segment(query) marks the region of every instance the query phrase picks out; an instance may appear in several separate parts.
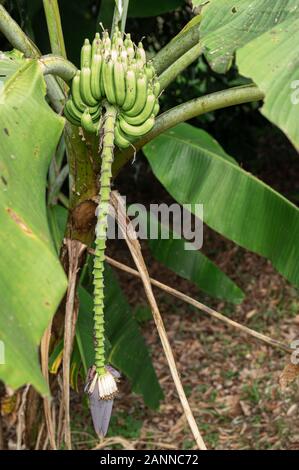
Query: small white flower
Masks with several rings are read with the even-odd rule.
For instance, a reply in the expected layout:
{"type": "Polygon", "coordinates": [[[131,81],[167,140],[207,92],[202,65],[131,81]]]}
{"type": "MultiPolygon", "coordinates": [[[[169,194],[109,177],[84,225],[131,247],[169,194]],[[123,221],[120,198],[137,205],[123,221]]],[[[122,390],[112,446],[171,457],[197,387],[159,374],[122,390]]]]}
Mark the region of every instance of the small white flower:
{"type": "Polygon", "coordinates": [[[113,376],[108,370],[105,374],[98,377],[98,384],[99,398],[104,400],[111,399],[114,397],[118,390],[115,378],[113,376]]]}
{"type": "Polygon", "coordinates": [[[85,390],[91,396],[97,388],[98,392],[98,400],[112,400],[118,392],[117,380],[121,375],[111,367],[107,366],[105,374],[100,375],[96,372],[95,367],[92,367],[89,372],[89,374],[86,385],[85,390]]]}

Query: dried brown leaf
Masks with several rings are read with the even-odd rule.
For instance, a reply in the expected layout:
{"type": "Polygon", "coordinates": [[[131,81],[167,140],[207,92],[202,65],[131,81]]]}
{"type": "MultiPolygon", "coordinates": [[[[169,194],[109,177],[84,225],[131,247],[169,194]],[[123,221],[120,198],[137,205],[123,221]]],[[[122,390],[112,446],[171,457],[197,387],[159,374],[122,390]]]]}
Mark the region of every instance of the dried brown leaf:
{"type": "Polygon", "coordinates": [[[299,363],[298,365],[290,363],[285,366],[285,367],[279,378],[279,383],[282,390],[285,390],[299,375],[299,363]]]}
{"type": "MultiPolygon", "coordinates": [[[[40,351],[41,355],[41,362],[42,370],[45,380],[49,388],[49,350],[51,335],[52,321],[51,321],[42,338],[40,351]]],[[[52,450],[56,450],[55,431],[55,427],[52,419],[51,408],[51,401],[50,397],[46,396],[43,399],[44,412],[47,428],[50,445],[52,450]]]]}

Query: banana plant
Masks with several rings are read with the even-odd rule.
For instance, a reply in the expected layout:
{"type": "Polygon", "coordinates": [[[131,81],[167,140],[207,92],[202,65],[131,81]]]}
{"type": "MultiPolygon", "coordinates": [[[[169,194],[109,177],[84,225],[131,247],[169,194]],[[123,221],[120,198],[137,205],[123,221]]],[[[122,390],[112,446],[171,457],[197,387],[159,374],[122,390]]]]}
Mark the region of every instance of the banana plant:
{"type": "MultiPolygon", "coordinates": [[[[132,379],[145,362],[147,374],[143,374],[144,383],[136,387],[149,405],[156,408],[162,395],[146,346],[136,325],[128,324],[142,340],[133,342],[120,341],[106,317],[112,297],[106,296],[105,281],[112,282],[105,268],[109,204],[112,183],[139,151],[143,151],[156,177],[175,200],[182,204],[204,204],[204,221],[213,229],[240,245],[269,259],[281,274],[295,285],[299,286],[299,211],[295,205],[240,167],[210,135],[186,122],[203,114],[244,103],[263,103],[261,112],[284,131],[294,145],[298,147],[299,124],[295,105],[290,96],[295,87],[297,47],[288,48],[293,33],[298,34],[299,9],[295,1],[259,2],[240,0],[233,9],[227,0],[212,0],[201,6],[192,19],[170,42],[154,56],[144,49],[141,39],[135,44],[125,28],[127,16],[147,16],[156,7],[154,14],[175,8],[183,2],[177,1],[159,2],[153,2],[142,10],[136,1],[102,2],[101,10],[106,3],[113,4],[113,22],[83,41],[79,68],[68,59],[57,1],[43,0],[52,53],[45,56],[0,4],[0,30],[14,49],[0,55],[0,187],[1,253],[0,294],[3,301],[0,313],[0,338],[6,346],[6,364],[0,366],[0,377],[9,387],[17,388],[29,382],[45,397],[49,392],[47,373],[39,367],[38,348],[46,328],[52,332],[48,345],[51,353],[64,337],[64,371],[75,339],[87,378],[86,389],[93,402],[105,401],[110,405],[117,392],[119,375],[112,366],[119,368],[132,379]],[[248,84],[199,97],[160,113],[160,102],[168,87],[181,73],[202,55],[217,72],[226,73],[235,58],[248,84]],[[82,304],[89,310],[92,283],[93,318],[88,323],[88,334],[82,333],[82,304]],[[82,302],[76,333],[67,326],[76,324],[74,301],[78,288],[82,302]],[[92,274],[87,285],[86,266],[91,263],[88,251],[94,245],[92,274]],[[121,354],[133,357],[131,367],[119,360],[121,354]],[[61,189],[69,174],[69,198],[61,189]],[[62,168],[65,150],[68,164],[62,168]],[[284,90],[281,97],[277,96],[277,87],[284,90]],[[149,397],[147,386],[151,388],[153,396],[149,397]],[[48,187],[48,205],[44,200],[48,187]]],[[[183,244],[164,240],[150,243],[155,256],[180,275],[195,282],[203,291],[237,304],[244,298],[241,289],[200,252],[193,258],[185,254],[183,244]],[[179,258],[185,266],[177,264],[179,258]]],[[[109,17],[108,6],[100,15],[109,17]]],[[[105,435],[107,425],[100,431],[105,435]]]]}

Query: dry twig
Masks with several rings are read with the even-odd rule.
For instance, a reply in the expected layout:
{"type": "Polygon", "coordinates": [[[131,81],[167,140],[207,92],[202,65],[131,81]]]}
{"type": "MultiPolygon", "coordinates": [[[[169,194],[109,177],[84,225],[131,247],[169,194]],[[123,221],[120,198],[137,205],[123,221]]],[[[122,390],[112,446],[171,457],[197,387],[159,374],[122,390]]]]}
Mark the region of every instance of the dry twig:
{"type": "MultiPolygon", "coordinates": [[[[36,441],[35,448],[35,450],[39,450],[45,426],[45,422],[43,421],[41,424],[36,441]]],[[[49,430],[47,428],[47,430],[49,434],[49,430]]]]}
{"type": "Polygon", "coordinates": [[[27,396],[30,387],[29,383],[24,389],[22,393],[22,397],[20,406],[18,411],[17,426],[17,439],[16,448],[17,450],[21,450],[22,446],[23,434],[25,428],[25,424],[24,419],[26,406],[27,396]]]}
{"type": "MultiPolygon", "coordinates": [[[[42,372],[49,389],[49,349],[51,334],[52,325],[52,321],[51,321],[42,338],[40,351],[41,353],[41,362],[42,372]]],[[[56,445],[55,436],[55,429],[52,418],[51,411],[51,398],[47,396],[43,397],[43,402],[45,418],[49,440],[50,446],[53,451],[57,449],[56,445]]]]}
{"type": "Polygon", "coordinates": [[[110,438],[104,439],[92,450],[98,450],[106,448],[108,446],[117,445],[121,445],[123,449],[128,450],[135,450],[134,444],[126,439],[122,437],[112,437],[110,438]]]}

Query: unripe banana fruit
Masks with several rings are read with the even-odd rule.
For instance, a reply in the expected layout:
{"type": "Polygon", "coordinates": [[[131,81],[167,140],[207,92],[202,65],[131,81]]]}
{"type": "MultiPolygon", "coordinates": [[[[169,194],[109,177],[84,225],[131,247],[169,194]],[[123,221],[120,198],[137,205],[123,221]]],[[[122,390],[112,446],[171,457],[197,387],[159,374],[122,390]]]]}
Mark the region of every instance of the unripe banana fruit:
{"type": "Polygon", "coordinates": [[[119,56],[114,66],[114,81],[116,100],[117,104],[121,107],[124,103],[126,96],[126,90],[125,73],[122,61],[120,57],[119,56]]]}
{"type": "Polygon", "coordinates": [[[88,108],[87,108],[82,115],[81,120],[81,124],[82,126],[87,132],[94,133],[96,132],[97,128],[93,121],[88,108]]]}
{"type": "Polygon", "coordinates": [[[84,45],[83,46],[81,50],[81,69],[85,68],[89,68],[91,63],[91,57],[92,47],[88,39],[85,39],[84,45]]]}
{"type": "Polygon", "coordinates": [[[141,60],[144,66],[146,63],[146,55],[145,51],[141,42],[138,44],[138,48],[136,53],[137,59],[141,60]]]}
{"type": "Polygon", "coordinates": [[[146,134],[154,127],[155,118],[153,114],[148,120],[141,125],[137,126],[134,126],[128,123],[124,118],[120,117],[119,121],[120,125],[120,127],[123,131],[124,132],[130,136],[139,137],[140,137],[146,134]]]}
{"type": "Polygon", "coordinates": [[[125,149],[129,147],[131,144],[131,143],[128,139],[123,133],[120,128],[118,123],[115,128],[115,142],[117,146],[121,149],[125,149]]]}
{"type": "Polygon", "coordinates": [[[104,89],[106,96],[107,99],[110,104],[116,104],[116,98],[114,80],[114,64],[111,58],[107,60],[109,61],[105,61],[103,65],[103,73],[104,85],[104,89]]]}
{"type": "Polygon", "coordinates": [[[127,115],[123,115],[127,123],[135,126],[143,124],[153,113],[154,108],[156,104],[156,97],[152,94],[151,94],[147,96],[147,100],[145,105],[143,109],[137,116],[131,117],[127,115]]]}
{"type": "Polygon", "coordinates": [[[136,99],[134,104],[132,108],[125,113],[129,116],[137,116],[143,109],[146,103],[148,91],[148,82],[145,74],[140,73],[139,77],[137,79],[137,84],[136,99]]]}
{"type": "Polygon", "coordinates": [[[97,52],[96,51],[92,58],[91,71],[91,92],[94,98],[98,101],[100,100],[102,96],[101,89],[101,80],[102,64],[103,60],[101,54],[97,52]]]}
{"type": "Polygon", "coordinates": [[[80,126],[88,132],[99,132],[102,122],[102,108],[107,102],[115,107],[117,111],[115,134],[115,143],[121,148],[128,148],[134,140],[150,131],[154,125],[155,117],[159,112],[159,106],[160,86],[152,63],[147,61],[145,50],[141,42],[136,47],[129,34],[123,34],[117,29],[111,39],[108,32],[97,33],[92,43],[86,39],[81,50],[81,71],[77,72],[72,82],[70,98],[65,106],[65,117],[74,125],[80,126]]]}
{"type": "Polygon", "coordinates": [[[81,124],[81,120],[79,120],[76,118],[69,112],[68,108],[68,104],[67,102],[64,108],[64,114],[67,120],[72,124],[76,126],[80,126],[81,124]]]}
{"type": "Polygon", "coordinates": [[[101,47],[102,45],[102,43],[101,38],[99,33],[96,33],[95,36],[94,40],[92,44],[91,57],[91,61],[93,57],[101,47]]]}
{"type": "Polygon", "coordinates": [[[91,69],[86,67],[85,67],[81,69],[80,82],[80,94],[81,92],[82,101],[88,105],[89,106],[93,106],[97,105],[97,100],[93,97],[91,89],[91,69]]]}
{"type": "Polygon", "coordinates": [[[123,111],[127,111],[132,108],[136,100],[136,95],[137,91],[136,86],[136,76],[135,71],[131,68],[129,68],[126,74],[125,81],[126,79],[126,97],[122,107],[123,111]]]}

